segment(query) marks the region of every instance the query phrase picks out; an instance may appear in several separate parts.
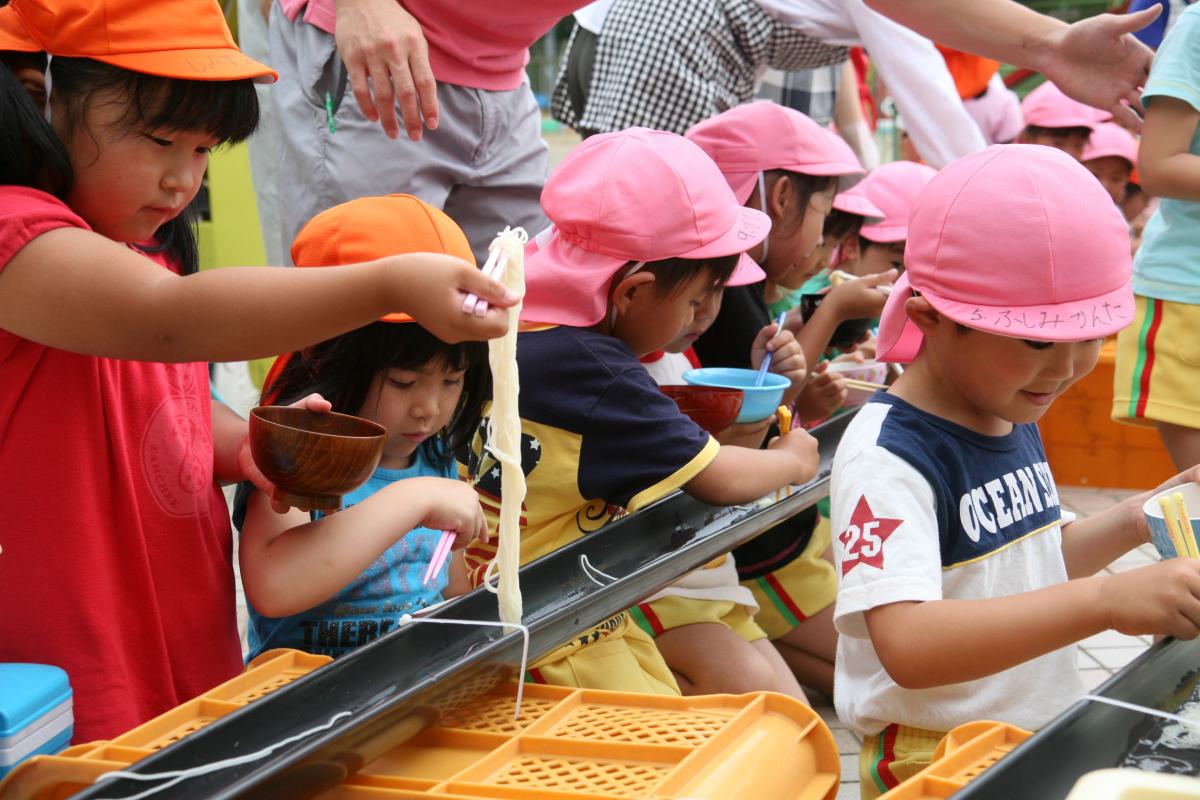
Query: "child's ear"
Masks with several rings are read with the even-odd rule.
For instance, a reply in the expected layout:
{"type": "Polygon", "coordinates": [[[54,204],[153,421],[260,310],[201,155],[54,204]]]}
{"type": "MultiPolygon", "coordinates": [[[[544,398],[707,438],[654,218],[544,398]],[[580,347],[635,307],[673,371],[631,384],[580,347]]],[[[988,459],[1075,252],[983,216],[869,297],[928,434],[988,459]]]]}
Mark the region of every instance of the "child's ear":
{"type": "Polygon", "coordinates": [[[862,253],[858,235],[850,234],[842,239],[839,250],[840,254],[840,262],[856,261],[861,259],[862,253]]]}
{"type": "Polygon", "coordinates": [[[638,292],[650,292],[654,291],[655,276],[650,272],[640,271],[619,280],[612,292],[612,303],[618,314],[625,314],[638,292]]]}
{"type": "Polygon", "coordinates": [[[940,319],[940,314],[923,296],[909,297],[905,304],[905,311],[908,317],[924,335],[929,336],[937,326],[940,319]]]}
{"type": "Polygon", "coordinates": [[[778,175],[768,191],[768,205],[770,215],[775,219],[783,220],[788,218],[788,214],[791,208],[796,205],[796,198],[791,181],[784,175],[778,175]]]}

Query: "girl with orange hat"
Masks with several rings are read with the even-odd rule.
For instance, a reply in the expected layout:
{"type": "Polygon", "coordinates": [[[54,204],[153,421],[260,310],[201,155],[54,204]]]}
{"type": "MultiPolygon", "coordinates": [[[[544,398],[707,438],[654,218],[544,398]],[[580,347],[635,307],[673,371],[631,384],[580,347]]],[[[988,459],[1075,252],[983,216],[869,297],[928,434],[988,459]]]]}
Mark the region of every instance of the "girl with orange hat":
{"type": "Polygon", "coordinates": [[[238,673],[242,663],[236,625],[230,527],[219,483],[249,479],[270,488],[249,458],[245,422],[209,397],[206,361],[245,359],[309,346],[403,308],[442,338],[455,341],[499,335],[506,325],[501,312],[478,319],[461,313],[463,293],[472,291],[503,308],[516,300],[465,262],[444,255],[403,255],[337,270],[229,269],[196,274],[196,242],[184,211],[198,191],[211,148],[249,136],[259,115],[252,81],[272,81],[274,72],[239,53],[213,0],[18,0],[12,5],[25,31],[51,57],[48,104],[40,110],[7,68],[0,68],[0,130],[12,146],[0,147],[0,410],[0,548],[0,661],[55,663],[66,670],[73,685],[76,741],[110,738],[238,673]]]}
{"type": "MultiPolygon", "coordinates": [[[[389,431],[380,464],[365,484],[343,498],[343,510],[330,515],[293,509],[282,515],[272,509],[270,496],[244,481],[235,500],[234,519],[241,532],[239,556],[249,615],[249,659],[270,648],[287,647],[339,657],[389,631],[406,614],[441,602],[449,580],[446,569],[424,579],[443,529],[456,533],[456,548],[488,532],[474,488],[457,479],[453,454],[466,446],[478,427],[490,389],[487,346],[481,342],[446,343],[403,314],[390,314],[374,323],[278,359],[264,388],[263,404],[289,403],[316,393],[328,399],[333,409],[377,422],[389,431]]],[[[291,249],[297,267],[349,264],[399,252],[437,252],[473,261],[472,251],[462,230],[446,214],[407,194],[353,200],[320,213],[301,230],[291,249]]]]}

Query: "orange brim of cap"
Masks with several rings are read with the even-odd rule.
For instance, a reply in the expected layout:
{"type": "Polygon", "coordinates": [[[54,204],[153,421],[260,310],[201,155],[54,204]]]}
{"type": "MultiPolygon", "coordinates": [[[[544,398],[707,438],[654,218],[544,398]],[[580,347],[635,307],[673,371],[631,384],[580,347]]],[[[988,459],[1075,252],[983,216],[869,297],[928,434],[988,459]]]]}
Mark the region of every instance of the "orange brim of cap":
{"type": "Polygon", "coordinates": [[[23,25],[12,8],[1,8],[0,13],[0,51],[35,53],[42,52],[42,47],[35,42],[25,30],[23,25]]]}
{"type": "Polygon", "coordinates": [[[136,72],[162,77],[181,79],[222,81],[252,79],[257,83],[275,83],[279,76],[273,69],[250,58],[236,48],[206,48],[202,49],[177,49],[139,53],[124,53],[87,56],[96,60],[136,72]]]}

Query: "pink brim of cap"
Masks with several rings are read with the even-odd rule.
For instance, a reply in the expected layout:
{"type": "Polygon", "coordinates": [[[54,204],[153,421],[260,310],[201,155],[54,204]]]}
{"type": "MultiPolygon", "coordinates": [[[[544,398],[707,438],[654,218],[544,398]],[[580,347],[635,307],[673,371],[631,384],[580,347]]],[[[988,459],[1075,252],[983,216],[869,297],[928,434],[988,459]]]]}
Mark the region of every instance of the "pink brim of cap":
{"type": "Polygon", "coordinates": [[[875,224],[881,222],[886,218],[884,212],[872,203],[869,198],[855,190],[851,192],[840,193],[834,198],[833,208],[844,213],[854,214],[865,218],[865,224],[875,224]]]}
{"type": "MultiPolygon", "coordinates": [[[[1049,305],[1019,306],[986,306],[947,299],[928,289],[921,290],[921,294],[937,310],[952,320],[969,328],[1008,337],[1039,341],[1084,341],[1102,338],[1117,333],[1133,321],[1135,309],[1131,281],[1121,287],[1099,296],[1049,305]]],[[[910,363],[919,351],[923,335],[908,317],[905,309],[906,301],[914,295],[907,272],[896,282],[884,308],[877,338],[876,358],[880,361],[910,363]]]]}
{"type": "Polygon", "coordinates": [[[885,244],[906,241],[908,228],[907,223],[901,225],[873,224],[867,223],[860,228],[860,235],[870,241],[885,244]]]}
{"type": "MultiPolygon", "coordinates": [[[[525,251],[526,292],[523,301],[521,321],[586,327],[596,324],[604,317],[608,302],[606,287],[610,280],[630,259],[595,252],[581,247],[551,230],[530,240],[525,251]]],[[[765,279],[766,275],[744,252],[763,241],[770,229],[770,218],[757,210],[741,207],[733,225],[717,239],[689,252],[656,254],[651,260],[674,258],[704,259],[739,254],[739,261],[727,285],[733,286],[753,284],[765,279]]]]}
{"type": "Polygon", "coordinates": [[[766,238],[771,228],[771,221],[768,215],[760,211],[742,206],[740,207],[732,225],[722,234],[709,242],[684,253],[665,253],[649,260],[658,260],[675,257],[693,259],[713,258],[741,253],[756,246],[766,238]]]}
{"type": "Polygon", "coordinates": [[[766,274],[754,260],[746,253],[742,253],[733,273],[725,285],[729,287],[743,286],[758,283],[766,279],[766,274]]]}

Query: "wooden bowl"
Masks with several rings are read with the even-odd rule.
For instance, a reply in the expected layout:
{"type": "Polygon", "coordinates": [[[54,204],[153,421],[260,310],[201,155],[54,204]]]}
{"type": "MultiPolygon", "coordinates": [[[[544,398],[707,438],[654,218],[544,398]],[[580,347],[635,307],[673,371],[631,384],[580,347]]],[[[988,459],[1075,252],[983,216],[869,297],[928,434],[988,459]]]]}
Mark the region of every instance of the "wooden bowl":
{"type": "Polygon", "coordinates": [[[715,434],[733,424],[741,409],[744,395],[741,389],[687,385],[665,385],[660,387],[661,391],[676,402],[682,412],[711,434],[715,434]]]}
{"type": "Polygon", "coordinates": [[[276,485],[274,499],[303,510],[337,511],[341,506],[342,496],[365,483],[379,463],[387,434],[386,428],[376,423],[345,414],[313,412],[302,408],[278,406],[265,406],[252,409],[249,421],[249,432],[252,457],[265,476],[276,485]]]}

